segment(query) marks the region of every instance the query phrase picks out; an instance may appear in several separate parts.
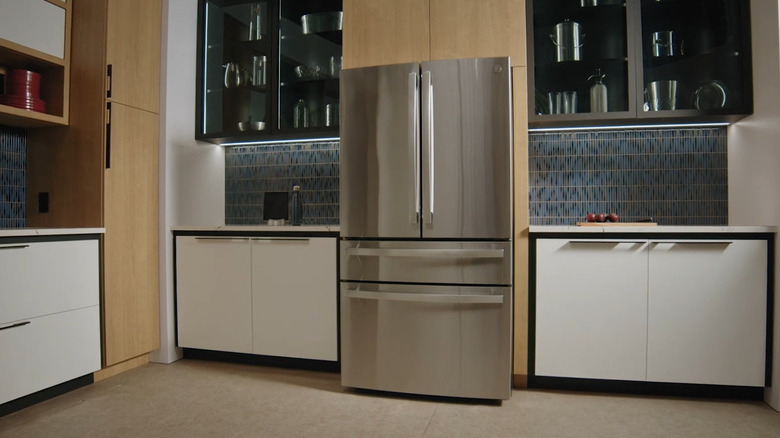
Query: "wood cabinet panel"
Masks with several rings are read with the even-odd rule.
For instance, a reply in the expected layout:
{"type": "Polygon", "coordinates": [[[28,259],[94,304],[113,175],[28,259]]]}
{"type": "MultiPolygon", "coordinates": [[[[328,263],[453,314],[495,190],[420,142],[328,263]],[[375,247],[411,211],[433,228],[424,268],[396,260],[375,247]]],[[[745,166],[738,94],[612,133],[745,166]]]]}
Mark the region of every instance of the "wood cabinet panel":
{"type": "Polygon", "coordinates": [[[108,366],[159,348],[158,234],[158,142],[159,119],[157,114],[114,103],[111,108],[111,130],[107,161],[111,165],[105,171],[105,226],[106,230],[104,252],[104,327],[105,361],[108,366]]]}
{"type": "Polygon", "coordinates": [[[376,65],[410,62],[417,62],[430,59],[429,0],[399,0],[391,2],[384,0],[343,0],[344,17],[343,38],[343,68],[353,68],[376,65]]]}
{"type": "Polygon", "coordinates": [[[125,0],[108,0],[106,63],[112,66],[112,74],[108,85],[111,92],[110,99],[130,106],[147,110],[155,113],[159,112],[159,94],[161,15],[161,0],[138,0],[130,2],[125,0]]]}
{"type": "Polygon", "coordinates": [[[432,60],[480,57],[496,57],[511,56],[511,66],[526,66],[526,56],[525,0],[485,0],[481,1],[465,0],[430,0],[430,55],[432,60]]]}
{"type": "Polygon", "coordinates": [[[529,209],[528,137],[527,122],[528,118],[526,101],[527,97],[527,69],[523,67],[513,67],[512,71],[513,89],[513,135],[514,185],[514,274],[514,365],[513,374],[527,377],[528,371],[528,239],[528,228],[530,224],[529,209]]]}

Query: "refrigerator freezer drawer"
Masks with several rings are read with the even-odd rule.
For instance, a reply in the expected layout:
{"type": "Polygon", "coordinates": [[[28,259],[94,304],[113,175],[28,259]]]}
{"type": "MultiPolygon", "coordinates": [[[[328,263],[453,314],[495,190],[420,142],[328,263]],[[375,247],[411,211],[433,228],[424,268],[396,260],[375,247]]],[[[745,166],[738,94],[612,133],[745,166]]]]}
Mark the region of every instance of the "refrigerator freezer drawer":
{"type": "Polygon", "coordinates": [[[508,285],[512,283],[512,243],[508,241],[498,242],[450,242],[428,241],[353,241],[341,240],[341,279],[349,281],[462,284],[508,285]]]}
{"type": "Polygon", "coordinates": [[[508,399],[511,395],[511,351],[512,341],[511,322],[512,296],[511,287],[468,287],[377,284],[342,282],[341,287],[341,358],[342,386],[416,394],[489,399],[508,399]]]}

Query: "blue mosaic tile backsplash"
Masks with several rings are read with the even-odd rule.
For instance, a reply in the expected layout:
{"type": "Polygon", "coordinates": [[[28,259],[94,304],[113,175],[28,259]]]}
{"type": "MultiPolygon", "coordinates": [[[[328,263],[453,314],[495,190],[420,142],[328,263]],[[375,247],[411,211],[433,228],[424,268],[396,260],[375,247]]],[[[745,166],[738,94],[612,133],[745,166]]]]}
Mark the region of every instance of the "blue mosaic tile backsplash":
{"type": "Polygon", "coordinates": [[[302,225],[315,225],[338,224],[339,220],[338,204],[339,200],[339,141],[334,141],[309,143],[288,143],[272,145],[253,145],[228,148],[225,152],[225,224],[230,225],[254,225],[263,223],[263,203],[264,193],[268,191],[288,191],[291,195],[293,185],[297,184],[301,186],[302,200],[302,225]]]}
{"type": "Polygon", "coordinates": [[[529,139],[530,221],[531,225],[571,225],[584,220],[586,213],[616,212],[624,222],[653,217],[661,225],[726,225],[728,221],[727,130],[724,126],[705,128],[616,130],[531,133],[529,139]]]}
{"type": "Polygon", "coordinates": [[[26,166],[26,134],[24,129],[0,126],[0,229],[15,228],[25,228],[26,166]]]}

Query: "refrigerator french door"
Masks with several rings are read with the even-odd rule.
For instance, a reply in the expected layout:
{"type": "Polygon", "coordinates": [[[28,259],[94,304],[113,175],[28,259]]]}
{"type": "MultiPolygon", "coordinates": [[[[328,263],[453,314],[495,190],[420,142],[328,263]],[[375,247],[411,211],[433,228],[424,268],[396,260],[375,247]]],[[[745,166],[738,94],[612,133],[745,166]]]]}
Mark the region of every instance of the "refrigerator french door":
{"type": "Polygon", "coordinates": [[[507,399],[511,396],[512,255],[513,209],[512,201],[511,72],[508,58],[479,58],[403,64],[343,70],[341,77],[340,211],[341,349],[342,385],[350,387],[410,393],[474,398],[507,399]]]}

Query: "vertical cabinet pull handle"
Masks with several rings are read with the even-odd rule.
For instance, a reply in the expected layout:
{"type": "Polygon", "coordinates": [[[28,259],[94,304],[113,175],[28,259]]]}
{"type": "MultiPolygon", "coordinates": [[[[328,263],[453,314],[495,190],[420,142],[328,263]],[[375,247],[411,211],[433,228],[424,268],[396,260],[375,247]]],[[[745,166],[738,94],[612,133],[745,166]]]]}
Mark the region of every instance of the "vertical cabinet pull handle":
{"type": "Polygon", "coordinates": [[[106,156],[106,169],[110,169],[111,161],[111,103],[109,102],[105,105],[107,105],[107,113],[106,132],[105,137],[106,135],[106,148],[105,152],[106,156]]]}
{"type": "Polygon", "coordinates": [[[106,97],[111,99],[112,95],[112,87],[113,83],[112,76],[112,64],[108,64],[107,67],[107,90],[106,97]]]}

